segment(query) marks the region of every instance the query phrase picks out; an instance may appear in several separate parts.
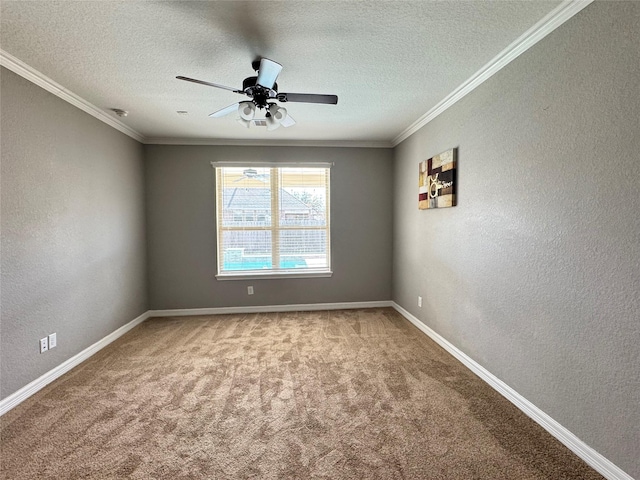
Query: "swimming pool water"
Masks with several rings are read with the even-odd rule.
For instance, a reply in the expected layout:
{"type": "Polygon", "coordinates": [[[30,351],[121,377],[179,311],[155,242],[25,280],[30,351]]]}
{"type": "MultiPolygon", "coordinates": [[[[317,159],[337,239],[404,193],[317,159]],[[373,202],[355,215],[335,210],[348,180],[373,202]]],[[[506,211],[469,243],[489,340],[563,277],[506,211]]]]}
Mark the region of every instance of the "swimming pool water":
{"type": "MultiPolygon", "coordinates": [[[[267,257],[250,257],[235,262],[225,261],[223,266],[225,270],[259,270],[272,268],[271,258],[267,257]]],[[[284,269],[306,267],[307,265],[303,257],[288,257],[280,259],[280,268],[284,269]]]]}

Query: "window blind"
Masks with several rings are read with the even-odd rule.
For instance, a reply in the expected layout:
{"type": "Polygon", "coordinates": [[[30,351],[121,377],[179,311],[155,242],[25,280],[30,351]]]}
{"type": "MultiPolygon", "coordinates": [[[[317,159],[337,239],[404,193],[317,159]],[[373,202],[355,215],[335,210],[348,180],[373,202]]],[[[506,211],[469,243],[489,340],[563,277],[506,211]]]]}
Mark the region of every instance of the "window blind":
{"type": "Polygon", "coordinates": [[[330,171],[328,164],[290,164],[247,164],[211,163],[215,166],[217,206],[217,254],[219,276],[236,276],[262,274],[321,273],[330,271],[330,171]]]}

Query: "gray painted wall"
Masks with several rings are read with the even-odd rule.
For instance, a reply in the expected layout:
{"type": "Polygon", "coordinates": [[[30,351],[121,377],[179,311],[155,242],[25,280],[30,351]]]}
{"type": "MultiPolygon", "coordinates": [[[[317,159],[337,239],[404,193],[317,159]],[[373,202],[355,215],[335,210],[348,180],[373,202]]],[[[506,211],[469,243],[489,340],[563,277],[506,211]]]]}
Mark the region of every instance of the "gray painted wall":
{"type": "Polygon", "coordinates": [[[640,2],[595,2],[395,149],[395,177],[393,294],[394,300],[636,479],[640,477],[640,207],[640,61],[640,2]],[[458,207],[420,212],[417,207],[418,162],[456,145],[459,149],[458,207]],[[417,308],[417,295],[424,296],[423,308],[417,308]]]}
{"type": "Polygon", "coordinates": [[[1,382],[0,395],[4,398],[133,319],[147,310],[146,288],[143,149],[140,144],[28,81],[3,68],[1,72],[1,242],[0,344],[1,382]],[[53,332],[57,333],[58,347],[43,354],[39,353],[39,339],[53,332]]]}
{"type": "Polygon", "coordinates": [[[392,298],[634,477],[640,478],[640,463],[637,458],[640,393],[640,243],[639,78],[639,4],[597,2],[395,149],[395,167],[390,150],[368,149],[146,146],[143,172],[143,146],[2,68],[1,262],[0,327],[1,390],[3,398],[149,309],[382,300],[392,298]],[[334,275],[331,279],[215,281],[214,186],[210,160],[256,160],[334,161],[332,196],[334,275]],[[459,207],[434,211],[417,211],[417,163],[452,146],[459,146],[459,207]],[[57,331],[59,347],[40,356],[38,338],[57,331]],[[245,295],[248,283],[257,288],[254,297],[245,295]],[[416,308],[416,295],[424,296],[424,307],[416,308]],[[148,233],[145,238],[145,192],[148,233]]]}
{"type": "Polygon", "coordinates": [[[145,151],[148,236],[148,258],[150,309],[191,308],[391,300],[392,221],[392,150],[386,149],[338,148],[259,147],[147,145],[145,151]],[[333,276],[329,278],[219,281],[215,279],[216,269],[215,196],[214,173],[210,161],[322,161],[335,162],[331,175],[331,223],[333,276]],[[249,297],[246,292],[248,284],[254,286],[255,294],[249,297]]]}

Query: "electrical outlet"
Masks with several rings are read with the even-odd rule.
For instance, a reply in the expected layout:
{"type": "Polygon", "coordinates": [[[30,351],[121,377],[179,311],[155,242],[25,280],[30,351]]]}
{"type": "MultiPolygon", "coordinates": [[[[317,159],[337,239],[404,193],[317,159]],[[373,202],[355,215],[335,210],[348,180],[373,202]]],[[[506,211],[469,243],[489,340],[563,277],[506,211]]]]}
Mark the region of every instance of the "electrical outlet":
{"type": "Polygon", "coordinates": [[[418,307],[422,307],[422,296],[418,296],[418,307]]]}
{"type": "Polygon", "coordinates": [[[248,286],[247,289],[248,295],[252,295],[254,294],[254,290],[253,286],[248,286]]]}
{"type": "Polygon", "coordinates": [[[55,348],[57,345],[57,334],[55,333],[53,333],[48,336],[48,341],[49,349],[55,348]]]}
{"type": "Polygon", "coordinates": [[[49,349],[48,346],[48,337],[47,337],[40,339],[40,353],[44,353],[45,352],[49,349]]]}

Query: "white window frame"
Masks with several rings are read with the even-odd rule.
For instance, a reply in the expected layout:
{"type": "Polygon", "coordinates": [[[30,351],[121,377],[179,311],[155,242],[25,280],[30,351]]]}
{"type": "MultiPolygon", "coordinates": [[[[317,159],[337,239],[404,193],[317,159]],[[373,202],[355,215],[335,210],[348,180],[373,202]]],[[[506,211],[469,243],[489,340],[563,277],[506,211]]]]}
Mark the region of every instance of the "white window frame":
{"type": "MultiPolygon", "coordinates": [[[[231,227],[222,225],[223,211],[220,188],[220,168],[227,167],[254,168],[270,168],[271,212],[279,212],[279,195],[280,191],[278,169],[290,167],[297,168],[319,168],[330,169],[333,163],[301,163],[231,162],[211,162],[215,172],[216,218],[216,256],[217,280],[234,280],[298,278],[314,278],[331,277],[333,273],[331,265],[330,204],[330,174],[327,180],[326,193],[326,226],[320,227],[280,226],[278,221],[272,221],[272,226],[256,227],[250,227],[251,230],[266,230],[272,232],[272,264],[279,265],[279,253],[277,247],[279,240],[279,232],[285,230],[298,230],[305,229],[326,231],[327,267],[318,269],[309,268],[303,269],[270,269],[265,272],[255,270],[251,271],[237,271],[221,272],[221,266],[223,259],[221,252],[221,239],[223,231],[246,230],[248,227],[231,227]]],[[[279,219],[279,215],[272,215],[272,219],[279,219]]]]}

